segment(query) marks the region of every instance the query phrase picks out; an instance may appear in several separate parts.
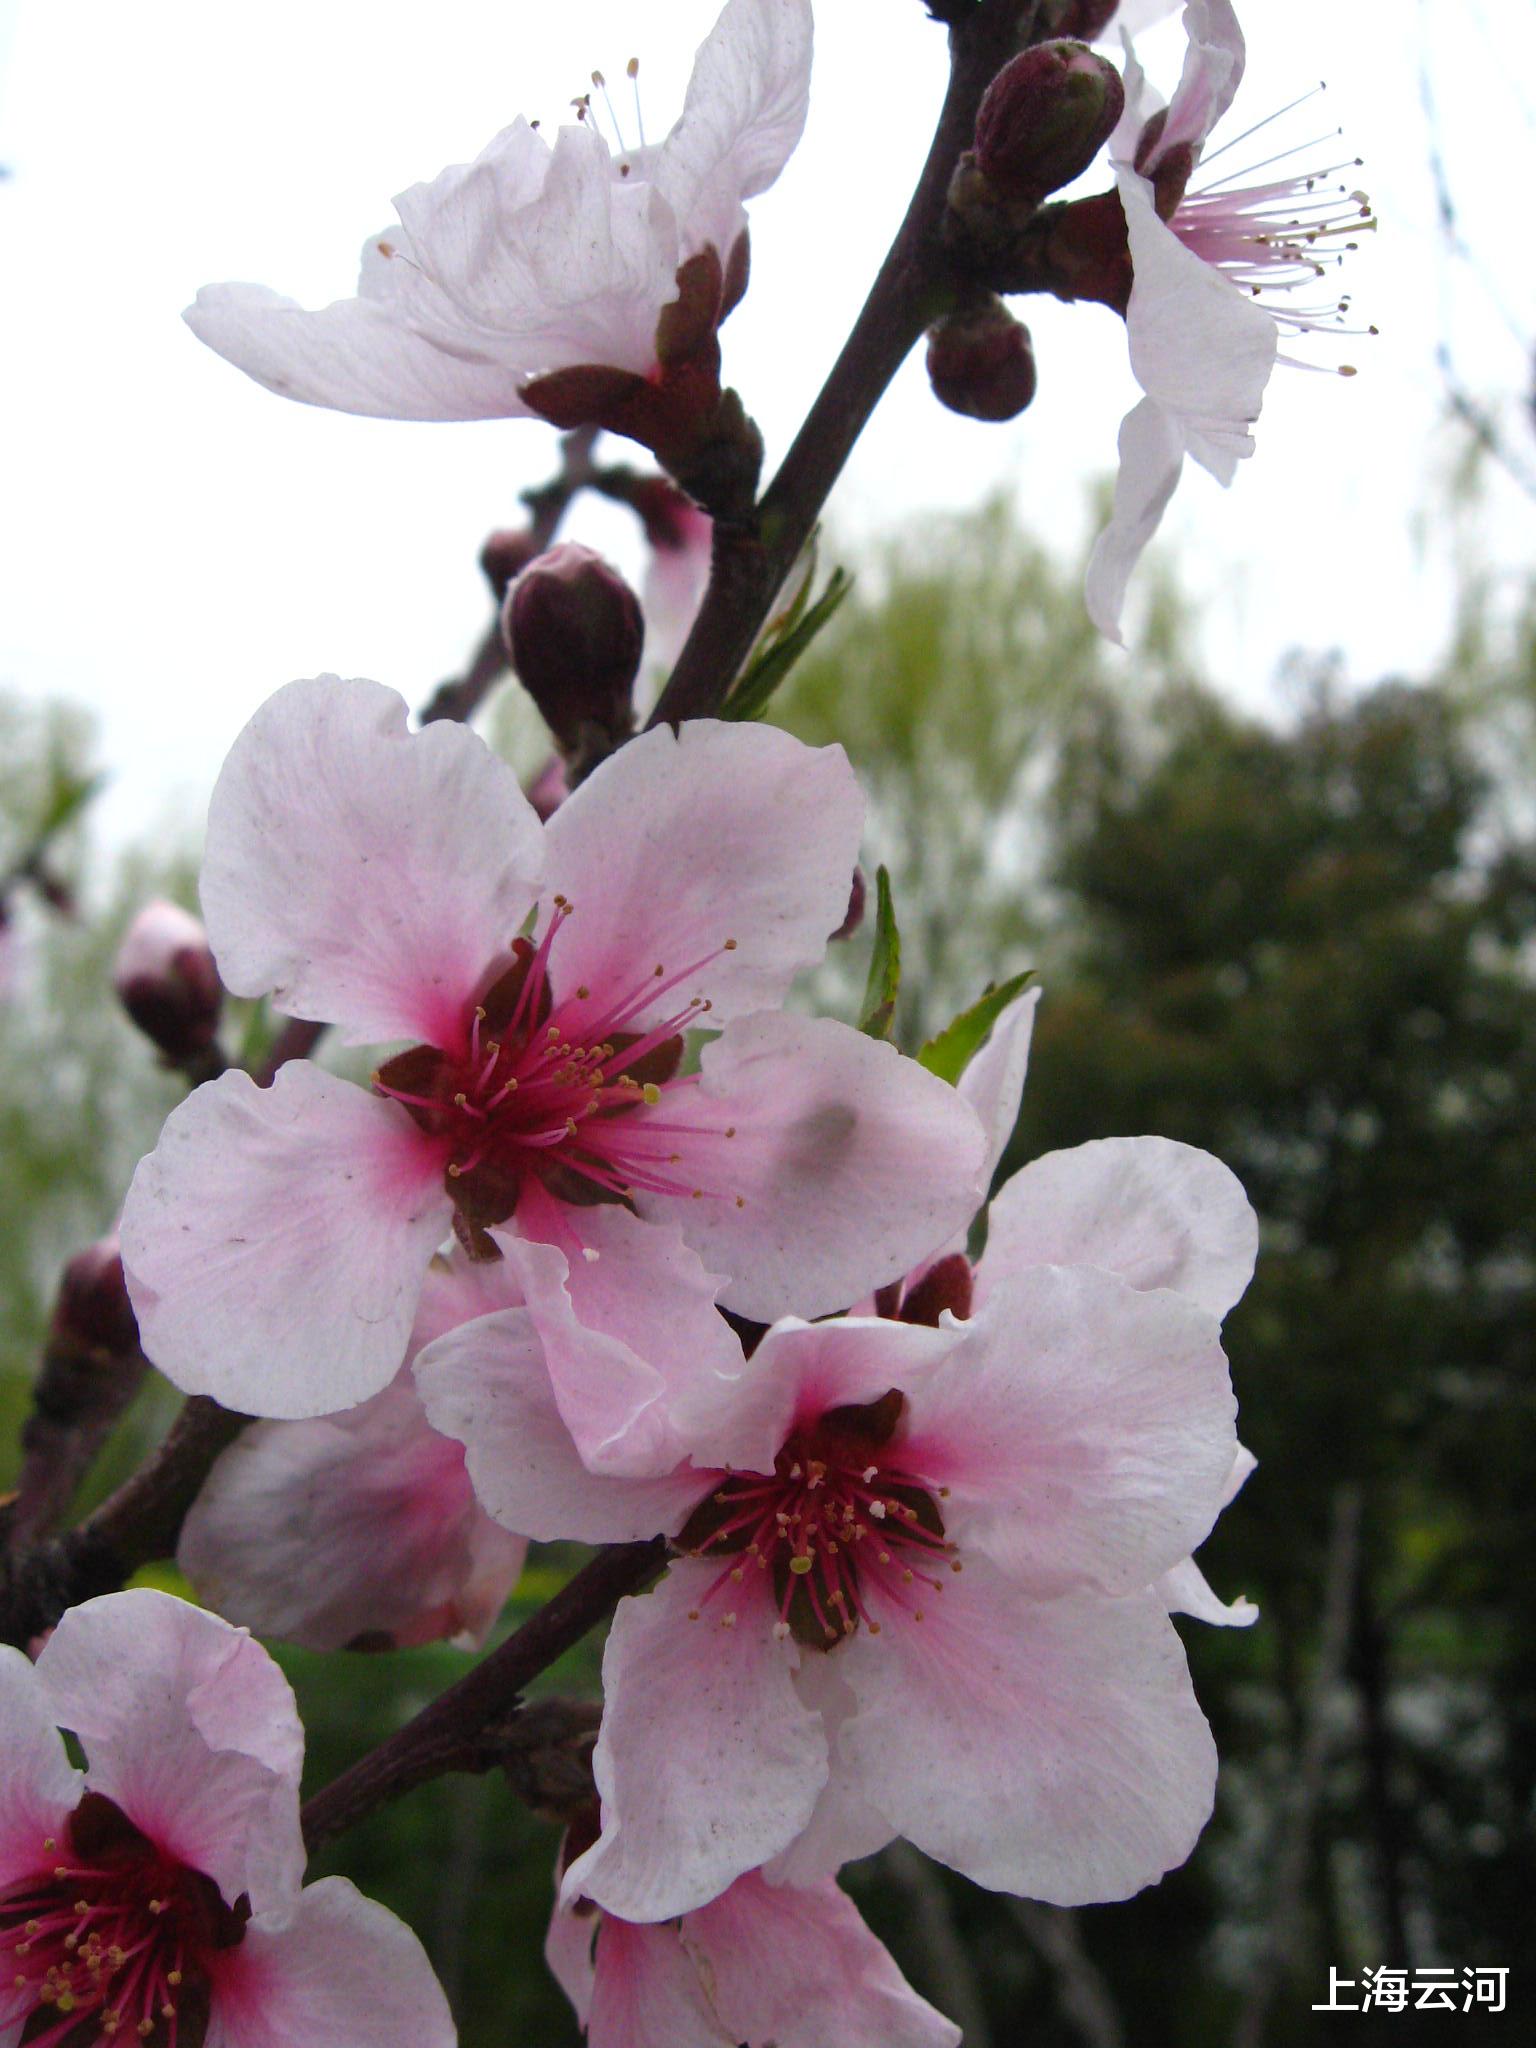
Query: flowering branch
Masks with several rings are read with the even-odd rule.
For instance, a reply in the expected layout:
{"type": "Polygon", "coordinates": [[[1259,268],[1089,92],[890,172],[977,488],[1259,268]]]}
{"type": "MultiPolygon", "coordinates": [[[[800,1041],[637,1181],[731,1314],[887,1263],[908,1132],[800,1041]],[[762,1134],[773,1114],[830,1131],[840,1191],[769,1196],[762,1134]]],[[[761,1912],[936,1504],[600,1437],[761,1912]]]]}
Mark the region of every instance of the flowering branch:
{"type": "Polygon", "coordinates": [[[651,725],[707,715],[718,708],[745,660],[849,455],[885,390],[922,333],[953,301],[959,281],[943,236],[949,185],[957,161],[972,139],[981,98],[999,69],[1029,38],[1036,8],[1019,0],[984,0],[950,23],[951,75],[932,144],[908,209],[847,341],[771,485],[753,514],[739,520],[717,519],[712,580],[697,621],[650,720],[651,725]]]}
{"type": "Polygon", "coordinates": [[[518,1709],[523,1689],[609,1614],[622,1596],[642,1590],[663,1565],[667,1547],[661,1539],[602,1548],[552,1599],[488,1657],[385,1741],[307,1802],[302,1815],[305,1838],[311,1851],[382,1805],[438,1775],[502,1760],[495,1735],[518,1709]]]}

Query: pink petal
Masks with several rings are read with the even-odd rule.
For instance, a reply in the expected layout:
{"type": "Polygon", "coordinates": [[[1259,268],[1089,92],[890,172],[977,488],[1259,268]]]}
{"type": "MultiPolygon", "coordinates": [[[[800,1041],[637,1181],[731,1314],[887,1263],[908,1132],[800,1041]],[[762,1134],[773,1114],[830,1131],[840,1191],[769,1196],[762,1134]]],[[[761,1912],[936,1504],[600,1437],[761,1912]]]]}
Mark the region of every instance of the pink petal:
{"type": "Polygon", "coordinates": [[[912,1391],[902,1454],[905,1467],[951,1489],[943,1508],[946,1527],[966,1556],[978,1545],[1020,1585],[1043,1598],[1085,1585],[1116,1593],[1134,1592],[1187,1555],[1214,1523],[1235,1450],[1235,1404],[1215,1319],[1178,1295],[1138,1292],[1113,1276],[1088,1268],[1040,1267],[1021,1273],[995,1289],[985,1309],[966,1326],[967,1342],[912,1391]]]}
{"type": "Polygon", "coordinates": [[[630,1476],[666,1474],[688,1453],[673,1416],[677,1404],[691,1397],[708,1403],[715,1390],[727,1391],[742,1367],[741,1345],[715,1308],[721,1282],[688,1246],[676,1222],[642,1220],[614,1203],[575,1209],[527,1190],[510,1231],[496,1233],[520,1280],[561,1414],[582,1458],[595,1470],[630,1476]]]}
{"type": "Polygon", "coordinates": [[[712,243],[724,260],[745,223],[742,202],[772,186],[800,139],[808,110],[812,44],[811,0],[729,0],[697,56],[682,115],[659,152],[651,174],[670,202],[682,228],[685,255],[712,243]]]}
{"type": "Polygon", "coordinates": [[[807,1828],[763,1869],[770,1885],[811,1886],[834,1877],[846,1864],[874,1854],[895,1838],[896,1831],[884,1817],[864,1801],[837,1764],[841,1727],[859,1708],[855,1695],[839,1675],[839,1659],[826,1653],[803,1656],[796,1678],[796,1689],[802,1703],[821,1716],[833,1770],[819,1797],[807,1828]]]}
{"type": "Polygon", "coordinates": [[[457,2036],[445,1998],[420,1943],[402,1921],[337,1876],[305,1888],[288,1925],[251,1921],[240,1944],[222,1953],[214,1980],[213,2011],[205,2048],[359,2048],[454,2048],[457,2036]]]}
{"type": "Polygon", "coordinates": [[[284,1067],[268,1090],[233,1072],[201,1088],[170,1114],[155,1151],[140,1163],[126,1201],[120,1235],[127,1278],[145,1349],[162,1372],[187,1393],[207,1393],[248,1414],[296,1418],[331,1412],[363,1400],[386,1385],[403,1359],[424,1271],[450,1219],[439,1154],[402,1109],[300,1060],[284,1067]]]}
{"type": "Polygon", "coordinates": [[[868,1930],[851,1900],[831,1881],[806,1888],[767,1884],[758,1873],[747,1874],[715,1901],[682,1920],[682,1945],[696,1956],[732,2044],[770,2042],[782,2048],[960,2048],[961,2031],[910,1990],[884,1945],[868,1930]]]}
{"type": "Polygon", "coordinates": [[[538,879],[541,829],[512,772],[471,730],[446,720],[410,734],[404,699],[379,684],[324,677],[289,684],[266,701],[236,739],[211,797],[201,892],[210,938],[225,984],[238,995],[264,995],[288,1013],[342,1024],[349,1044],[407,1038],[452,1046],[483,973],[509,946],[528,912],[538,879]]]}
{"type": "Polygon", "coordinates": [[[662,994],[625,1029],[676,1014],[695,993],[709,998],[716,1023],[780,1002],[797,972],[818,962],[844,914],[863,823],[863,801],[841,747],[810,748],[772,726],[694,720],[676,731],[664,725],[642,735],[603,764],[559,809],[546,827],[548,888],[567,895],[575,912],[559,936],[552,960],[562,990],[588,984],[598,1000],[642,991],[660,965],[663,981],[698,965],[685,981],[662,994]]]}
{"type": "Polygon", "coordinates": [[[0,1754],[5,1760],[0,1776],[0,1894],[19,1878],[49,1866],[48,1839],[57,1841],[84,1788],[81,1776],[70,1764],[42,1682],[22,1652],[0,1645],[0,1754]]]}
{"type": "Polygon", "coordinates": [[[150,1590],[134,1590],[91,1600],[66,1612],[38,1658],[37,1671],[57,1722],[75,1732],[87,1754],[89,1787],[113,1799],[145,1834],[176,1858],[212,1878],[230,1904],[246,1892],[256,1912],[291,1909],[306,1863],[297,1802],[304,1738],[290,1687],[271,1657],[243,1631],[178,1599],[150,1590]]]}
{"type": "Polygon", "coordinates": [[[643,1214],[675,1214],[688,1241],[713,1269],[731,1275],[721,1301],[743,1315],[767,1322],[787,1313],[813,1317],[835,1312],[901,1275],[968,1222],[984,1195],[985,1134],[974,1112],[954,1090],[890,1047],[836,1022],[764,1012],[732,1025],[703,1052],[701,1084],[678,1115],[708,1130],[678,1142],[702,1196],[692,1200],[637,1196],[643,1214]]]}
{"type": "MultiPolygon", "coordinates": [[[[394,316],[391,306],[373,297],[351,297],[312,311],[264,286],[247,282],[203,286],[182,317],[201,341],[268,390],[305,403],[371,417],[413,420],[468,420],[530,415],[519,394],[529,370],[441,348],[394,316]]],[[[391,239],[387,232],[365,244],[364,265],[391,239]]]]}
{"type": "Polygon", "coordinates": [[[737,1377],[727,1393],[706,1406],[701,1398],[686,1411],[690,1446],[696,1463],[767,1473],[793,1427],[814,1422],[830,1408],[871,1404],[893,1389],[905,1391],[919,1385],[965,1339],[962,1329],[941,1330],[880,1319],[844,1317],[815,1324],[784,1317],[764,1335],[749,1361],[738,1361],[737,1377]]]}
{"type": "Polygon", "coordinates": [[[989,1213],[987,1245],[975,1275],[977,1309],[999,1283],[1042,1264],[1092,1266],[1116,1274],[1140,1290],[1165,1289],[1185,1295],[1219,1320],[1235,1304],[1253,1274],[1258,1242],[1258,1222],[1239,1181],[1220,1161],[1199,1149],[1158,1137],[1102,1139],[1042,1156],[1018,1172],[995,1197],[989,1213]]]}
{"type": "Polygon", "coordinates": [[[738,1876],[772,1857],[806,1826],[827,1773],[827,1753],[819,1719],[800,1704],[792,1681],[800,1652],[772,1633],[773,1608],[764,1588],[751,1580],[704,1600],[719,1571],[713,1563],[682,1559],[652,1593],[620,1602],[605,1651],[603,1673],[606,1708],[593,1762],[603,1813],[603,1835],[567,1872],[562,1895],[584,1894],[614,1914],[640,1921],[662,1920],[704,1904],[738,1876]],[[739,1615],[735,1626],[722,1625],[729,1612],[739,1615]]]}
{"type": "MultiPolygon", "coordinates": [[[[1186,1613],[1211,1625],[1247,1627],[1258,1619],[1260,1609],[1241,1595],[1230,1603],[1221,1603],[1192,1557],[1161,1574],[1155,1591],[1171,1613],[1186,1613]]],[[[1239,1444],[1225,1487],[1221,1506],[1229,1505],[1258,1464],[1252,1453],[1239,1444]]]]}
{"type": "Polygon", "coordinates": [[[1046,1602],[1031,1601],[981,1557],[928,1605],[918,1625],[872,1582],[865,1597],[884,1624],[878,1638],[863,1629],[835,1653],[862,1710],[843,1728],[838,1759],[859,1792],[920,1849],[987,1887],[1068,1905],[1128,1897],[1186,1858],[1211,1811],[1216,1767],[1214,1744],[1191,1689],[1182,1647],[1160,1604],[1150,1593],[1117,1600],[1087,1594],[1046,1602]]]}
{"type": "Polygon", "coordinates": [[[433,1342],[415,1362],[416,1380],[433,1426],[464,1445],[469,1473],[482,1506],[501,1524],[539,1541],[626,1542],[677,1531],[709,1487],[709,1475],[690,1470],[655,1479],[603,1476],[585,1467],[557,1405],[537,1332],[527,1311],[511,1310],[478,1319],[433,1342]]]}
{"type": "Polygon", "coordinates": [[[448,1636],[467,1648],[482,1644],[521,1571],[526,1545],[483,1513],[471,1487],[462,1448],[430,1427],[407,1370],[379,1395],[335,1418],[251,1425],[220,1458],[183,1525],[177,1561],[203,1601],[255,1632],[322,1650],[339,1650],[364,1637],[402,1648],[448,1636]]]}
{"type": "Polygon", "coordinates": [[[737,2048],[737,2036],[722,2029],[697,1965],[682,1943],[676,1925],[637,1925],[605,1916],[598,1931],[593,1991],[586,2026],[588,2048],[737,2048]]]}

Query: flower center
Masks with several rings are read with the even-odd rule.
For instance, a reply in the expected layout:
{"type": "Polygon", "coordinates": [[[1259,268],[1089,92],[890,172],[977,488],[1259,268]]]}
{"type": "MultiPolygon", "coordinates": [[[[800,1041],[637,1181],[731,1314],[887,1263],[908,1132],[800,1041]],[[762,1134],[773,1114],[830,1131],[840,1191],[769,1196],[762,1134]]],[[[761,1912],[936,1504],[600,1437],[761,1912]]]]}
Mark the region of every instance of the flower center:
{"type": "Polygon", "coordinates": [[[580,1205],[629,1199],[637,1193],[690,1197],[706,1193],[687,1177],[678,1143],[704,1130],[672,1114],[698,1085],[694,1077],[678,1077],[685,1028],[704,1019],[712,1004],[699,994],[643,1031],[629,1026],[737,941],[671,974],[661,963],[639,986],[598,993],[583,984],[558,996],[550,980],[551,953],[573,907],[559,896],[540,944],[521,937],[468,1011],[458,1047],[418,1046],[389,1060],[372,1078],[375,1091],[404,1105],[421,1128],[444,1143],[446,1188],[454,1203],[456,1228],[473,1256],[496,1256],[484,1230],[512,1215],[527,1177],[534,1176],[556,1199],[580,1205]]]}
{"type": "Polygon", "coordinates": [[[723,1555],[739,1560],[725,1566],[691,1618],[719,1597],[728,1602],[720,1623],[734,1628],[738,1617],[729,1594],[757,1573],[765,1574],[777,1609],[775,1634],[825,1652],[865,1625],[872,1635],[881,1632],[863,1597],[872,1582],[916,1623],[923,1619],[924,1590],[942,1592],[945,1573],[962,1569],[945,1534],[939,1500],[948,1494],[901,1467],[892,1443],[906,1400],[894,1389],[875,1403],[829,1410],[812,1425],[795,1429],[777,1456],[773,1476],[731,1475],[699,1505],[676,1540],[678,1548],[696,1557],[723,1555]]]}
{"type": "Polygon", "coordinates": [[[228,1909],[212,1880],[164,1855],[108,1798],[88,1792],[70,1819],[67,1844],[44,1838],[37,1871],[0,1892],[0,2028],[23,2022],[27,2048],[96,2048],[97,2043],[151,2043],[153,2048],[200,2048],[208,2027],[209,1957],[240,1942],[249,1909],[228,1909]]]}

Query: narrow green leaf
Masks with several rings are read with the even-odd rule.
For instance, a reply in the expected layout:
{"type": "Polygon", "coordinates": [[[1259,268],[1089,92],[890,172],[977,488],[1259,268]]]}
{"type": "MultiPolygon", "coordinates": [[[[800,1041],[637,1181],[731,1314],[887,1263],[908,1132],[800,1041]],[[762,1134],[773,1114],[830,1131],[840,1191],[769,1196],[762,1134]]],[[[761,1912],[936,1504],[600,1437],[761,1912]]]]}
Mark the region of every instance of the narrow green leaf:
{"type": "Polygon", "coordinates": [[[1034,976],[1032,968],[990,987],[975,1003],[957,1015],[947,1026],[924,1045],[917,1055],[919,1063],[929,1071],[952,1085],[957,1084],[1003,1010],[1019,995],[1034,976]]]}
{"type": "Polygon", "coordinates": [[[43,845],[73,821],[100,790],[106,779],[102,774],[78,775],[63,766],[56,766],[53,772],[52,785],[44,811],[35,835],[38,844],[43,845]]]}
{"type": "Polygon", "coordinates": [[[873,948],[865,994],[860,1029],[868,1035],[882,1039],[889,1038],[900,983],[901,959],[900,938],[895,916],[890,878],[883,864],[877,871],[877,899],[873,948]]]}
{"type": "Polygon", "coordinates": [[[836,568],[821,596],[803,611],[746,670],[723,705],[719,716],[731,720],[746,720],[760,717],[780,684],[844,600],[852,586],[852,578],[836,568]]]}

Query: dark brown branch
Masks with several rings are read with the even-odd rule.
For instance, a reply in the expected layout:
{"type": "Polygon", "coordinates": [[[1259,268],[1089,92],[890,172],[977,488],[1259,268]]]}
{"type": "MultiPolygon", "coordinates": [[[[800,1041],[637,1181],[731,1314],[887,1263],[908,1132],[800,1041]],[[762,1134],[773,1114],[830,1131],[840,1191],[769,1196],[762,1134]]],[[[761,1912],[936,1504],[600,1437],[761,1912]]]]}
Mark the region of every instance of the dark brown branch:
{"type": "Polygon", "coordinates": [[[55,1624],[67,1607],[101,1593],[117,1590],[137,1568],[173,1552],[183,1519],[217,1456],[234,1438],[247,1421],[203,1396],[188,1399],[168,1435],[146,1463],[75,1530],[32,1548],[0,1569],[0,1641],[21,1647],[55,1624]]]}
{"type": "Polygon", "coordinates": [[[409,1723],[309,1800],[302,1811],[305,1836],[311,1851],[387,1802],[447,1771],[484,1768],[501,1760],[524,1688],[608,1615],[623,1595],[639,1591],[663,1567],[666,1543],[660,1538],[645,1543],[611,1546],[599,1552],[545,1606],[460,1681],[420,1711],[409,1723]]]}
{"type": "Polygon", "coordinates": [[[821,391],[759,507],[749,521],[717,521],[712,578],[702,609],[649,723],[677,722],[717,711],[770,612],[774,599],[814,528],[822,507],[881,396],[921,334],[949,304],[957,287],[942,233],[950,181],[960,154],[971,144],[980,98],[996,73],[1026,38],[1034,10],[1016,0],[981,0],[951,26],[951,74],[934,139],[909,207],[858,318],[821,391]]]}

